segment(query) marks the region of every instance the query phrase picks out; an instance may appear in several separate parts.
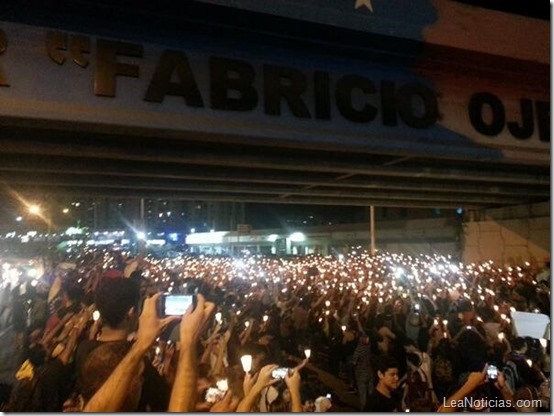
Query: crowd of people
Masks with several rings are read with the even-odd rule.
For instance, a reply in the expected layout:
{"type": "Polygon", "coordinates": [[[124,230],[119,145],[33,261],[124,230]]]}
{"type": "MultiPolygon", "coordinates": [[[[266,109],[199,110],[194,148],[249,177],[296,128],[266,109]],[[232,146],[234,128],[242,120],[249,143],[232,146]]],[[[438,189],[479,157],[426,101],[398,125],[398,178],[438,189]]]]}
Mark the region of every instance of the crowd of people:
{"type": "Polygon", "coordinates": [[[19,278],[3,287],[10,297],[7,311],[14,335],[18,366],[11,393],[4,398],[3,411],[124,411],[323,412],[337,410],[386,411],[460,411],[465,410],[550,411],[550,347],[549,326],[540,338],[525,336],[514,322],[514,311],[550,315],[550,274],[536,263],[497,266],[492,262],[462,264],[441,256],[412,256],[384,253],[372,255],[360,250],[336,257],[315,255],[289,258],[253,256],[242,258],[195,256],[155,257],[107,250],[86,249],[70,260],[53,266],[35,279],[19,278]],[[346,405],[344,395],[355,398],[355,409],[346,405]],[[188,301],[181,310],[171,311],[168,306],[188,301]]]}

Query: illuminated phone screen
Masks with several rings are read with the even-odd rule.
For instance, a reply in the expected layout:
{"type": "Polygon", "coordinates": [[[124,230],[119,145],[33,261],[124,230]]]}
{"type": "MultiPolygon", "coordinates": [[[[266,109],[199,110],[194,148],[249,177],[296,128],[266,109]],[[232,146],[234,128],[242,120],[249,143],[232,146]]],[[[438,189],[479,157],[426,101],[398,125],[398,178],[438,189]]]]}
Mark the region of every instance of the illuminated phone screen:
{"type": "Polygon", "coordinates": [[[164,311],[165,315],[182,315],[186,312],[188,308],[193,302],[192,295],[169,295],[165,297],[165,306],[164,311]]]}

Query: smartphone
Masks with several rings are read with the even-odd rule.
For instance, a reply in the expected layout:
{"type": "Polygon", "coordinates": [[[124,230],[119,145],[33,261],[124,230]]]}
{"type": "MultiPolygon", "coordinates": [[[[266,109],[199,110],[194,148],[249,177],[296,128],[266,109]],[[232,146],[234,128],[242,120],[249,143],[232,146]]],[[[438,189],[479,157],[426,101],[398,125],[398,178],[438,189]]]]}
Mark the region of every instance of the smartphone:
{"type": "Polygon", "coordinates": [[[196,297],[193,295],[172,295],[166,294],[161,297],[161,309],[163,316],[181,316],[186,312],[190,305],[196,306],[196,297]]]}
{"type": "Polygon", "coordinates": [[[489,364],[487,370],[487,374],[488,380],[497,380],[498,376],[498,370],[496,366],[491,364],[489,364]]]}
{"type": "Polygon", "coordinates": [[[225,396],[225,392],[216,387],[209,387],[206,391],[205,397],[205,401],[210,403],[214,403],[220,400],[225,396]]]}
{"type": "Polygon", "coordinates": [[[272,377],[275,379],[285,379],[286,375],[288,374],[289,368],[283,367],[273,370],[272,375],[272,377]]]}
{"type": "Polygon", "coordinates": [[[417,311],[421,310],[420,309],[420,305],[416,303],[414,306],[414,310],[417,311]]]}

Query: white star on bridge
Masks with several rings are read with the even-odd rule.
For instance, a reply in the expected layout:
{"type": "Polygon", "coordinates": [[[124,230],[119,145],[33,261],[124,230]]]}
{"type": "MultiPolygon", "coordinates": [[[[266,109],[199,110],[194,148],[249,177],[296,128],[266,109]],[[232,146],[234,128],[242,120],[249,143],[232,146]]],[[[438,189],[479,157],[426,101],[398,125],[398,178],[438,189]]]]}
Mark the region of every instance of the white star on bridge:
{"type": "Polygon", "coordinates": [[[355,9],[357,9],[364,6],[367,7],[373,14],[373,8],[371,2],[371,0],[356,0],[355,7],[355,9]]]}

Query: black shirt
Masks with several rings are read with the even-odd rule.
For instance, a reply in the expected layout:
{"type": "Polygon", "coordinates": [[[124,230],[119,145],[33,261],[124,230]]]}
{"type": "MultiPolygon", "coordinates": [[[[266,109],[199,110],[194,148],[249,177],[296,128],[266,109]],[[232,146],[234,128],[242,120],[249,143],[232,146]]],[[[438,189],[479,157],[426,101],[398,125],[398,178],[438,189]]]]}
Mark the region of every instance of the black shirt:
{"type": "Polygon", "coordinates": [[[399,411],[399,401],[394,398],[395,397],[389,398],[380,393],[376,388],[372,394],[368,397],[364,412],[390,412],[399,411]]]}

